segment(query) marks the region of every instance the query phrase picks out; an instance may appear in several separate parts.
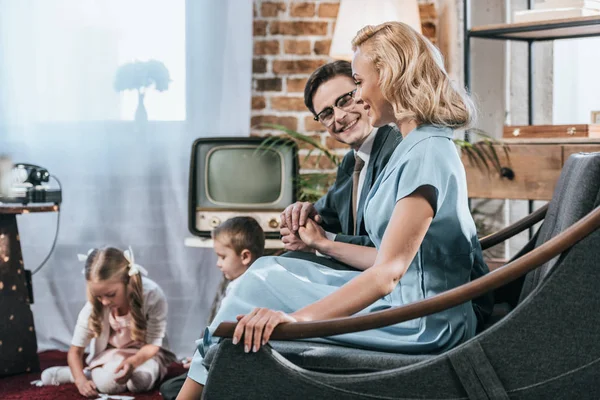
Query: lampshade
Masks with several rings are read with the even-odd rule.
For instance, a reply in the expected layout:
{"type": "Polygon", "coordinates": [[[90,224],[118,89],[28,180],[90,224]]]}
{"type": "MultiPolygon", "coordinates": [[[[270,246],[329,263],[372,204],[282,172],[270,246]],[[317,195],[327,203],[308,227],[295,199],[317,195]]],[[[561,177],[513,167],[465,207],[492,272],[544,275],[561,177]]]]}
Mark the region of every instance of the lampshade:
{"type": "Polygon", "coordinates": [[[351,60],[353,54],[352,50],[351,41],[356,35],[358,31],[367,25],[376,25],[384,22],[395,21],[406,23],[421,34],[421,25],[418,4],[417,0],[341,0],[337,19],[330,50],[330,57],[337,59],[351,60]]]}

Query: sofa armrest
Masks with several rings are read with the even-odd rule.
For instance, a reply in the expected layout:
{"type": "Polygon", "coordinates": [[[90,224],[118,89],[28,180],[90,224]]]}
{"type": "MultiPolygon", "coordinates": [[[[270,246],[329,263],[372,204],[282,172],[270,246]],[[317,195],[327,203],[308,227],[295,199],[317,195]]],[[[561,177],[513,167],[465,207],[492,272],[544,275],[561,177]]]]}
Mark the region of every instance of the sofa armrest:
{"type": "Polygon", "coordinates": [[[505,241],[506,240],[527,229],[544,219],[548,209],[548,203],[534,212],[497,232],[484,237],[480,239],[480,243],[483,250],[487,249],[505,241]]]}
{"type": "MultiPolygon", "coordinates": [[[[288,323],[277,326],[271,336],[271,340],[288,340],[324,337],[379,328],[436,313],[474,299],[489,291],[496,289],[512,281],[543,264],[566,250],[600,227],[600,206],[560,234],[528,253],[499,269],[466,284],[429,298],[409,304],[363,315],[308,322],[288,323]]],[[[216,329],[213,336],[231,338],[236,327],[236,322],[223,322],[216,329]]]]}

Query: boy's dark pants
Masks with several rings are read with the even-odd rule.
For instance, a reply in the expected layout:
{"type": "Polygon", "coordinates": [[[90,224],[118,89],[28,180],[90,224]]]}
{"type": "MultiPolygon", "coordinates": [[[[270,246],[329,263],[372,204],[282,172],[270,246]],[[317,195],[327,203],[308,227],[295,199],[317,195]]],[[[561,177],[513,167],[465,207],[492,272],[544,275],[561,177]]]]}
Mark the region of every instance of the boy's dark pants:
{"type": "Polygon", "coordinates": [[[187,377],[187,372],[183,374],[174,378],[172,378],[164,382],[160,387],[159,391],[162,396],[164,400],[175,400],[185,381],[187,377]]]}

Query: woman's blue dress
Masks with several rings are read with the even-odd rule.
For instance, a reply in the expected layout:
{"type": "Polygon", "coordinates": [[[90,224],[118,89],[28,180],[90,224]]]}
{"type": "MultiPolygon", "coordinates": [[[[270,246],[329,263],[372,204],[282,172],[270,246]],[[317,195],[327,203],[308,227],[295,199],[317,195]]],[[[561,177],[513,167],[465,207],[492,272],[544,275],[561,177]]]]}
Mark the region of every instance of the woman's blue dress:
{"type": "MultiPolygon", "coordinates": [[[[410,303],[438,294],[468,282],[474,264],[483,262],[481,249],[476,234],[476,229],[468,207],[465,171],[452,138],[453,130],[424,124],[409,133],[397,147],[383,172],[379,176],[369,194],[365,206],[365,226],[375,246],[379,247],[396,202],[412,193],[419,187],[429,185],[435,189],[434,218],[416,255],[405,274],[392,292],[358,313],[364,314],[410,303]]],[[[224,300],[212,324],[208,327],[195,355],[188,376],[200,384],[205,384],[207,373],[201,362],[207,348],[218,341],[210,335],[222,321],[235,321],[237,315],[250,313],[255,307],[264,307],[290,313],[310,304],[334,292],[361,272],[334,270],[306,260],[278,257],[261,257],[235,283],[234,287],[224,300]]],[[[476,320],[471,301],[439,313],[378,329],[335,336],[324,339],[307,339],[313,341],[325,341],[355,347],[402,353],[437,353],[448,349],[475,335],[476,320]]]]}

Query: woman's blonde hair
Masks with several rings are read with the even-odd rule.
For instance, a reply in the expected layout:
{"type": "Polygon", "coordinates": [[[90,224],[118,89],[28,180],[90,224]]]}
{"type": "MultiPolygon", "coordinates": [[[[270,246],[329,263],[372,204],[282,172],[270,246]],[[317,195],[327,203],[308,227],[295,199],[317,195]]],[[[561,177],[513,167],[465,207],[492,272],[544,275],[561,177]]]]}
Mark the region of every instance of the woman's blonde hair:
{"type": "MultiPolygon", "coordinates": [[[[85,268],[85,277],[88,282],[92,281],[96,282],[115,279],[124,283],[127,288],[129,307],[132,318],[130,327],[133,341],[145,342],[145,337],[147,325],[146,319],[143,312],[143,289],[141,276],[139,273],[129,276],[129,262],[125,257],[123,251],[110,247],[102,249],[94,249],[87,257],[85,268]]],[[[88,285],[87,295],[89,301],[93,306],[89,321],[89,329],[94,333],[94,337],[99,337],[101,333],[104,314],[104,308],[100,300],[91,294],[88,285]]]]}
{"type": "Polygon", "coordinates": [[[352,42],[354,52],[359,48],[374,65],[379,74],[379,86],[384,98],[392,105],[396,120],[414,119],[420,124],[430,124],[455,128],[468,127],[474,120],[474,105],[464,90],[454,87],[445,70],[441,53],[429,40],[404,23],[396,22],[387,22],[376,26],[367,26],[360,30],[352,42]]]}

